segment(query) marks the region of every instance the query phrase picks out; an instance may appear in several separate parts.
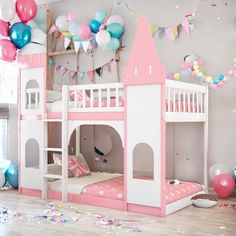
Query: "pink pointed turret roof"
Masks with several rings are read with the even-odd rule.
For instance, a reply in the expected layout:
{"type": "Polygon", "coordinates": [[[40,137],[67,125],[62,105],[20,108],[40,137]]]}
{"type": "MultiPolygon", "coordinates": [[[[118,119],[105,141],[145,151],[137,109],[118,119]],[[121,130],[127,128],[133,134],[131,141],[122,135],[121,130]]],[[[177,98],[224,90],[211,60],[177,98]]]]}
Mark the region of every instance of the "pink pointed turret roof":
{"type": "Polygon", "coordinates": [[[130,55],[128,64],[124,71],[124,85],[147,84],[159,84],[165,82],[165,71],[164,66],[160,63],[154,43],[152,36],[149,29],[148,23],[145,16],[142,16],[140,20],[134,41],[132,47],[130,55]]]}

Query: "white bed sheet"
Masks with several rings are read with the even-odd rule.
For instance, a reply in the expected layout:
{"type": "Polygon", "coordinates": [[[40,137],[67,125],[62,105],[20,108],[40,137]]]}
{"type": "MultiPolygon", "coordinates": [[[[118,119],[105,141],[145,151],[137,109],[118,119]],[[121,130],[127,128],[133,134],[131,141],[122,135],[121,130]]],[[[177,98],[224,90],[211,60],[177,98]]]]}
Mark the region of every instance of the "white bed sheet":
{"type": "MultiPolygon", "coordinates": [[[[84,187],[85,187],[88,185],[111,179],[123,175],[121,174],[117,174],[102,172],[92,172],[91,175],[79,177],[79,178],[74,177],[70,178],[68,178],[68,193],[79,194],[81,194],[82,191],[84,187]]],[[[54,191],[61,192],[62,187],[61,180],[55,180],[57,181],[49,182],[48,183],[48,189],[54,191]]]]}

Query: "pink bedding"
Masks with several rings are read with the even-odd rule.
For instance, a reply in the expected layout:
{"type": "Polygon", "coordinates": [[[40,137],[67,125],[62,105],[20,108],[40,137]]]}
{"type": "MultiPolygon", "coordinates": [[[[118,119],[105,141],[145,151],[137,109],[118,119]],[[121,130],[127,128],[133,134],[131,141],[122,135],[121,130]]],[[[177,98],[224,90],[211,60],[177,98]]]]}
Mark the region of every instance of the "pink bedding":
{"type": "MultiPolygon", "coordinates": [[[[199,113],[202,112],[201,109],[201,105],[194,102],[191,102],[189,107],[188,109],[188,104],[186,101],[185,106],[185,112],[193,112],[193,111],[193,107],[195,111],[194,112],[197,112],[197,107],[199,113]]],[[[184,104],[181,100],[180,104],[178,101],[175,101],[175,111],[178,112],[184,112],[184,104]]],[[[171,103],[166,102],[166,111],[173,112],[174,110],[174,102],[172,101],[169,102],[171,103]]]]}
{"type": "MultiPolygon", "coordinates": [[[[100,197],[118,200],[123,200],[123,194],[124,178],[123,176],[119,176],[108,180],[89,185],[84,188],[82,192],[83,195],[91,196],[100,197]]],[[[202,186],[200,184],[196,183],[186,182],[182,182],[182,184],[178,185],[172,185],[168,184],[168,179],[166,182],[166,193],[165,197],[166,199],[166,203],[169,204],[176,201],[186,197],[194,194],[202,190],[202,186]]]]}

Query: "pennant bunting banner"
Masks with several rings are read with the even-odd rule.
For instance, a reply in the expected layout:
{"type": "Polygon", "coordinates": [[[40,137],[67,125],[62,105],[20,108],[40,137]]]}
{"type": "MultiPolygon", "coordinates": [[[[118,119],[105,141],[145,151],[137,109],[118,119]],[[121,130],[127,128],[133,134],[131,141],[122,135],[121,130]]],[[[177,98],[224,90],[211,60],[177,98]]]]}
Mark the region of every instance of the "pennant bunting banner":
{"type": "Polygon", "coordinates": [[[69,38],[65,37],[64,41],[64,45],[65,51],[67,49],[71,42],[71,40],[69,38]]]}
{"type": "MultiPolygon", "coordinates": [[[[195,7],[195,11],[185,15],[183,22],[180,23],[171,27],[166,27],[160,26],[157,24],[150,24],[149,27],[151,34],[154,36],[157,31],[160,39],[166,34],[167,38],[170,40],[175,41],[179,39],[179,35],[181,32],[182,27],[184,28],[185,32],[189,35],[190,35],[192,30],[194,29],[193,20],[201,7],[203,3],[203,0],[198,0],[198,2],[195,7]]],[[[128,2],[128,0],[122,0],[119,4],[123,3],[124,5],[127,9],[132,17],[134,17],[135,20],[139,21],[140,17],[130,6],[130,5],[128,2]]]]}
{"type": "Polygon", "coordinates": [[[106,71],[111,72],[111,63],[115,60],[113,59],[111,60],[100,67],[90,71],[75,71],[58,64],[59,63],[54,63],[54,72],[59,72],[61,76],[64,76],[68,74],[70,79],[73,80],[79,79],[77,78],[78,76],[80,80],[84,80],[87,75],[90,80],[93,80],[95,72],[100,77],[101,77],[103,73],[103,71],[106,71]]]}

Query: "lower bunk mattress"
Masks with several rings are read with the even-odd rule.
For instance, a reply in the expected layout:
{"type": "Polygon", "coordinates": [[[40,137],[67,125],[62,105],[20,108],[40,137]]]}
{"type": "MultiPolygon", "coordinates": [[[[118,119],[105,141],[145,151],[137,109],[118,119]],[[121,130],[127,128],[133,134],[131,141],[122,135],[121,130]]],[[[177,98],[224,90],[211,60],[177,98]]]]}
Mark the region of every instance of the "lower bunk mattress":
{"type": "MultiPolygon", "coordinates": [[[[73,177],[68,179],[68,192],[72,194],[80,194],[88,196],[99,197],[117,200],[124,200],[124,176],[119,174],[101,173],[92,172],[91,175],[81,177],[77,178],[73,177]]],[[[171,203],[192,195],[203,190],[203,188],[201,184],[190,182],[182,182],[181,184],[175,185],[169,184],[167,179],[166,181],[166,194],[165,192],[166,203],[169,204],[171,203]]],[[[49,190],[60,192],[61,190],[61,180],[56,180],[58,181],[49,182],[49,190]]]]}

